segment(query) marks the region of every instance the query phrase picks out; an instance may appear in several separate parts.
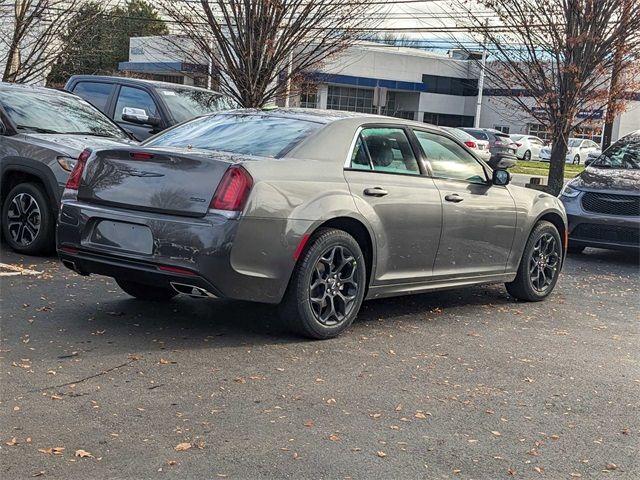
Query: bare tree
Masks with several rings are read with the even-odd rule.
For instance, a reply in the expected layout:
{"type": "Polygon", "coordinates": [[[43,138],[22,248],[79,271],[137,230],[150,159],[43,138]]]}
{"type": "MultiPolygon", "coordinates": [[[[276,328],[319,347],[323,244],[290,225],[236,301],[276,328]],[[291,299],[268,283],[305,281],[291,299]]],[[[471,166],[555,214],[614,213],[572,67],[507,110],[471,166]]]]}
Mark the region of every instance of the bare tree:
{"type": "Polygon", "coordinates": [[[198,50],[209,58],[217,78],[218,89],[236,99],[244,107],[262,107],[277,96],[282,84],[288,84],[329,57],[342,51],[358,38],[363,30],[379,20],[380,16],[373,20],[369,13],[380,3],[367,0],[160,0],[165,12],[177,25],[177,32],[188,37],[196,46],[198,50]]]}
{"type": "Polygon", "coordinates": [[[466,9],[469,15],[469,30],[483,39],[490,56],[486,73],[489,83],[509,95],[509,99],[551,131],[553,144],[552,148],[548,190],[557,195],[563,186],[565,157],[567,152],[567,141],[571,132],[585,122],[589,122],[609,104],[609,116],[617,114],[612,109],[623,108],[622,102],[610,102],[611,98],[620,99],[637,84],[640,58],[640,2],[636,0],[481,0],[480,4],[496,14],[492,23],[473,16],[470,5],[461,0],[457,7],[466,9]],[[626,80],[612,82],[611,77],[626,80]]]}
{"type": "MultiPolygon", "coordinates": [[[[84,0],[0,0],[0,23],[2,27],[0,31],[0,65],[4,64],[2,81],[25,83],[35,82],[43,79],[51,65],[55,61],[60,48],[60,38],[67,25],[79,8],[84,0]]],[[[92,18],[85,18],[87,23],[91,23],[92,18]]]]}

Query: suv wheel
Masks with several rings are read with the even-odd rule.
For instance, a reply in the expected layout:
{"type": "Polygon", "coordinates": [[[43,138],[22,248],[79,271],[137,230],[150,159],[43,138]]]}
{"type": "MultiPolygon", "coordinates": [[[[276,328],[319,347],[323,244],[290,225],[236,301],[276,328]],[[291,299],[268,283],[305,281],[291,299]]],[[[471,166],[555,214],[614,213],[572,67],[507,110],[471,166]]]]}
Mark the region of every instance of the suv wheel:
{"type": "Polygon", "coordinates": [[[357,315],[363,300],[366,287],[366,264],[360,247],[353,237],[344,231],[332,229],[321,229],[310,239],[308,247],[298,261],[280,309],[281,315],[298,334],[315,339],[326,339],[336,336],[349,327],[357,315]]]}
{"type": "Polygon", "coordinates": [[[5,239],[12,249],[22,254],[34,255],[48,253],[53,249],[54,239],[55,219],[46,192],[38,185],[31,183],[23,183],[14,187],[7,196],[2,209],[2,228],[5,239]]]}
{"type": "Polygon", "coordinates": [[[557,229],[553,224],[547,221],[539,221],[533,229],[527,242],[522,256],[516,278],[511,282],[505,285],[510,295],[516,298],[527,301],[540,301],[544,299],[553,291],[559,275],[562,264],[562,248],[561,239],[557,229]]]}
{"type": "Polygon", "coordinates": [[[532,151],[528,150],[524,152],[523,160],[528,161],[532,160],[531,159],[531,152],[532,151]]]}
{"type": "Polygon", "coordinates": [[[576,155],[573,160],[573,164],[577,164],[579,165],[581,160],[579,155],[576,155]]]}

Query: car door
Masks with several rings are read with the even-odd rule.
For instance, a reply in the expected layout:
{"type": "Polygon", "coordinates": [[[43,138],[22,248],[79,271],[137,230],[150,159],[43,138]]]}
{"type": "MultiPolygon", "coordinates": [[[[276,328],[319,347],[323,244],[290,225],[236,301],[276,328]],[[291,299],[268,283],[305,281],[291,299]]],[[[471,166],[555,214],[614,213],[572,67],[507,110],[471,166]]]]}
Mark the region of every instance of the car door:
{"type": "Polygon", "coordinates": [[[403,127],[390,125],[373,125],[363,127],[358,131],[345,166],[344,174],[357,208],[368,221],[374,231],[377,256],[375,271],[372,283],[376,285],[410,283],[418,283],[431,277],[433,265],[437,251],[442,219],[442,207],[439,193],[432,179],[426,176],[417,154],[417,146],[411,145],[408,132],[403,127]]]}
{"type": "Polygon", "coordinates": [[[487,169],[477,159],[458,143],[452,139],[441,134],[424,130],[414,129],[415,135],[422,150],[442,200],[443,222],[441,239],[434,265],[434,278],[447,277],[471,277],[503,274],[511,251],[516,227],[516,216],[515,203],[507,187],[494,185],[488,180],[487,169]]]}
{"type": "Polygon", "coordinates": [[[123,112],[125,108],[130,108],[137,109],[140,113],[144,112],[147,117],[160,117],[160,111],[158,106],[150,93],[145,90],[140,88],[123,85],[119,88],[114,114],[114,121],[120,125],[126,131],[134,135],[135,138],[141,141],[162,130],[165,125],[156,126],[139,124],[130,122],[123,119],[123,112]]]}

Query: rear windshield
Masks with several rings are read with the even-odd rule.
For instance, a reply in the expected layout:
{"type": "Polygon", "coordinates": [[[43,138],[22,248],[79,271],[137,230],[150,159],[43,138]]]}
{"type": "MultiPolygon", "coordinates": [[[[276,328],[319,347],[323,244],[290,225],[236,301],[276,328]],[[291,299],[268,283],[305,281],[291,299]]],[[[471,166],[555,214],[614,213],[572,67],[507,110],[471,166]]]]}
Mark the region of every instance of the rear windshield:
{"type": "Polygon", "coordinates": [[[261,156],[277,158],[281,157],[313,132],[322,126],[322,124],[298,119],[249,114],[245,115],[233,114],[231,115],[216,115],[201,117],[175,127],[147,141],[143,145],[151,147],[186,147],[227,152],[246,155],[261,156]]]}
{"type": "Polygon", "coordinates": [[[482,140],[486,140],[489,138],[488,137],[484,132],[471,130],[464,130],[467,132],[477,139],[482,140]]]}

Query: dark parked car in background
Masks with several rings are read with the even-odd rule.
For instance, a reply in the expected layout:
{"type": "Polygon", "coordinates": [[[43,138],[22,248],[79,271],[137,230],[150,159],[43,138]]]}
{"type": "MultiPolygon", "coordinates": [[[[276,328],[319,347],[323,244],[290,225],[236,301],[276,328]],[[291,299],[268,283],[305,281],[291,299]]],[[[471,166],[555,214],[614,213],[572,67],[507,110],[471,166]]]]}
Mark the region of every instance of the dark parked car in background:
{"type": "Polygon", "coordinates": [[[610,249],[625,249],[640,250],[640,130],[620,139],[603,152],[594,160],[590,162],[587,168],[566,185],[559,196],[566,208],[569,224],[569,253],[581,253],[587,246],[610,249]]]}
{"type": "Polygon", "coordinates": [[[491,152],[490,164],[497,162],[497,157],[506,155],[515,157],[518,148],[516,144],[509,135],[493,129],[483,128],[471,128],[465,127],[461,129],[469,133],[477,139],[484,140],[489,142],[489,148],[491,152]]]}
{"type": "Polygon", "coordinates": [[[81,274],[111,275],[125,292],[137,298],[167,300],[180,293],[198,297],[218,297],[281,304],[282,316],[301,334],[315,338],[335,337],[352,323],[364,298],[376,298],[484,283],[505,283],[512,296],[529,301],[541,301],[552,292],[563,264],[566,217],[561,202],[553,196],[509,184],[510,176],[506,170],[493,170],[472,154],[457,138],[434,126],[405,120],[332,111],[286,109],[269,111],[243,110],[198,117],[150,139],[140,147],[101,148],[83,152],[65,188],[58,227],[58,253],[65,266],[81,274]]]}
{"type": "Polygon", "coordinates": [[[92,104],[137,139],[141,141],[167,128],[200,115],[228,109],[236,107],[235,102],[222,94],[206,89],[170,83],[122,77],[83,75],[71,76],[65,85],[65,89],[78,95],[92,104]]]}
{"type": "Polygon", "coordinates": [[[80,153],[88,146],[95,148],[109,148],[132,142],[128,134],[99,111],[79,97],[68,93],[46,88],[0,83],[0,200],[2,232],[7,243],[19,253],[34,254],[45,253],[54,247],[55,224],[62,191],[80,153]]]}

